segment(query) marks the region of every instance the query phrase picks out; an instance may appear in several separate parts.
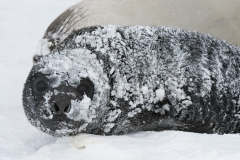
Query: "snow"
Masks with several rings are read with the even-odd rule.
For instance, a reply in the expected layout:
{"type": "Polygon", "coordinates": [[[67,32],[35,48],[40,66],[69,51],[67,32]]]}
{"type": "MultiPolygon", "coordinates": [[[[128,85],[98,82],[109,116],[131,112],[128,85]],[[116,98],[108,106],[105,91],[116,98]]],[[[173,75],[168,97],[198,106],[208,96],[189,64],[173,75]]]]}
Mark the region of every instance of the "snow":
{"type": "Polygon", "coordinates": [[[163,88],[160,88],[155,91],[156,95],[156,103],[159,99],[159,101],[162,101],[165,96],[165,92],[163,88]]]}
{"type": "Polygon", "coordinates": [[[148,93],[148,87],[147,86],[143,86],[142,88],[142,92],[144,95],[148,93]]]}
{"type": "MultiPolygon", "coordinates": [[[[7,0],[9,1],[0,0],[0,74],[1,72],[0,86],[0,159],[20,159],[24,160],[45,159],[80,159],[93,160],[102,159],[106,160],[110,159],[123,160],[143,160],[147,159],[151,160],[162,159],[197,159],[201,160],[204,159],[208,160],[215,159],[239,159],[240,137],[238,134],[233,135],[216,135],[200,134],[174,131],[152,132],[142,132],[119,136],[99,136],[87,134],[81,134],[77,136],[56,138],[42,132],[30,125],[23,111],[21,99],[23,85],[32,66],[32,56],[36,53],[37,46],[47,27],[52,21],[56,17],[61,13],[69,6],[78,2],[78,0],[70,0],[66,1],[62,0],[37,0],[33,1],[29,0],[7,0]]],[[[116,118],[120,112],[115,112],[111,118],[116,118]]],[[[142,91],[146,93],[148,88],[143,88],[142,91]]],[[[162,93],[157,98],[162,98],[162,93]]],[[[187,106],[191,101],[186,101],[187,106]]],[[[165,106],[166,111],[169,106],[165,106]]]]}
{"type": "Polygon", "coordinates": [[[87,111],[88,111],[91,104],[91,99],[85,95],[84,94],[83,99],[79,104],[78,100],[71,100],[71,107],[74,109],[71,109],[69,113],[67,115],[70,119],[74,119],[75,121],[79,121],[83,119],[84,120],[89,122],[90,121],[89,116],[87,111]],[[77,116],[73,117],[70,115],[75,113],[78,113],[77,116]]]}

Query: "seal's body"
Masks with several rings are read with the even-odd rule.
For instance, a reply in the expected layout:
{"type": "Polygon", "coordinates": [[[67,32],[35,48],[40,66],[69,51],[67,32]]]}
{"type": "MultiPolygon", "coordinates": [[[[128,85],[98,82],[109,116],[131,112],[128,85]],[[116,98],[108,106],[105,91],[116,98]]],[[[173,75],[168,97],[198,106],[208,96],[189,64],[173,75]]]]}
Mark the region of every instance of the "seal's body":
{"type": "Polygon", "coordinates": [[[111,135],[144,130],[178,130],[209,133],[239,133],[239,85],[239,73],[240,49],[210,36],[194,32],[189,32],[171,28],[157,27],[144,27],[136,26],[130,27],[98,26],[85,28],[75,31],[49,54],[42,57],[35,63],[26,83],[23,96],[24,107],[29,121],[44,131],[57,136],[81,133],[87,133],[111,135]]]}
{"type": "Polygon", "coordinates": [[[23,92],[23,104],[26,115],[30,122],[41,130],[55,136],[74,135],[80,133],[89,133],[103,135],[116,135],[139,131],[177,130],[204,133],[240,133],[240,91],[239,86],[240,48],[213,37],[195,32],[190,32],[174,28],[162,27],[130,26],[126,27],[114,26],[98,26],[74,28],[64,27],[73,19],[72,14],[75,9],[70,8],[50,25],[45,34],[38,54],[34,58],[34,64],[25,84],[23,92]]]}

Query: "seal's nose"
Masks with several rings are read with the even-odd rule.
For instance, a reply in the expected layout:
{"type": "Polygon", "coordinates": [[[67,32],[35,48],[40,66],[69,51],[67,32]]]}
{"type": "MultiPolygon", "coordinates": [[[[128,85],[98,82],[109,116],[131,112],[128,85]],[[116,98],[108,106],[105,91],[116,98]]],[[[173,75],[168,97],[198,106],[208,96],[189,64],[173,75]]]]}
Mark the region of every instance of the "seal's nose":
{"type": "Polygon", "coordinates": [[[50,101],[53,113],[58,114],[65,113],[69,113],[71,109],[71,100],[74,98],[70,95],[64,94],[59,94],[52,96],[52,97],[50,101]]]}
{"type": "Polygon", "coordinates": [[[63,101],[64,102],[55,102],[53,107],[55,112],[58,113],[68,113],[69,112],[71,108],[71,104],[68,103],[63,101]]]}

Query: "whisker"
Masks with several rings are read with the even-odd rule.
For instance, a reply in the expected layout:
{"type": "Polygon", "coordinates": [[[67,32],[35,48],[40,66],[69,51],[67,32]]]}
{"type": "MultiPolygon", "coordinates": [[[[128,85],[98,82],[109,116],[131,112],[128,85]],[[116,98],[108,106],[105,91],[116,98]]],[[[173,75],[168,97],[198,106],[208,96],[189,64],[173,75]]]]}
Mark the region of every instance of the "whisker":
{"type": "Polygon", "coordinates": [[[69,11],[69,14],[65,17],[67,17],[72,14],[72,16],[66,21],[64,22],[66,22],[63,27],[59,33],[59,34],[64,30],[62,29],[66,29],[65,28],[68,23],[75,15],[76,14],[77,15],[79,11],[85,7],[85,6],[80,7],[82,8],[77,8],[77,5],[75,8],[74,7],[70,13],[69,11]],[[78,9],[77,13],[73,14],[72,13],[76,10],[74,9],[78,9]]]}
{"type": "MultiPolygon", "coordinates": [[[[69,29],[75,25],[75,24],[89,16],[96,14],[97,13],[92,13],[94,14],[91,14],[84,16],[80,19],[73,23],[63,34],[64,34],[69,31],[69,29]]],[[[83,12],[82,16],[84,14],[83,12]]]]}

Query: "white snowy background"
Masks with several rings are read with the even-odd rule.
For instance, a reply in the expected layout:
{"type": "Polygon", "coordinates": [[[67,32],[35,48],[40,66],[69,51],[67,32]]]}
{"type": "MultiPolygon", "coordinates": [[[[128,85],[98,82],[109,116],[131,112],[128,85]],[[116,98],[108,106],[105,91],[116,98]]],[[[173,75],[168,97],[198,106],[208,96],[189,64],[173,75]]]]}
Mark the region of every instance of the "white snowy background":
{"type": "Polygon", "coordinates": [[[190,133],[175,131],[151,132],[142,132],[121,136],[99,136],[87,134],[81,134],[77,136],[57,138],[46,134],[38,130],[29,123],[24,114],[21,100],[23,85],[32,66],[32,57],[36,50],[39,41],[49,24],[61,13],[68,7],[78,2],[78,0],[0,0],[0,160],[5,159],[21,159],[25,160],[30,159],[58,159],[101,160],[138,160],[181,159],[185,160],[190,159],[209,160],[214,159],[223,160],[221,159],[236,160],[240,159],[240,135],[236,134],[228,135],[214,135],[190,133]]]}

